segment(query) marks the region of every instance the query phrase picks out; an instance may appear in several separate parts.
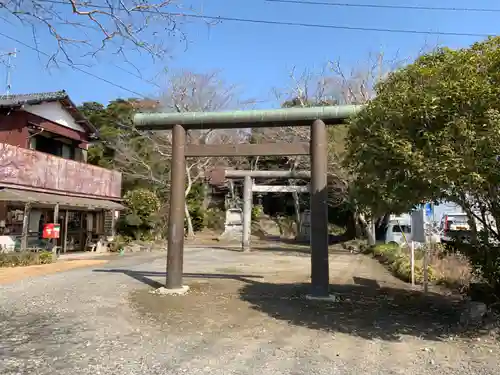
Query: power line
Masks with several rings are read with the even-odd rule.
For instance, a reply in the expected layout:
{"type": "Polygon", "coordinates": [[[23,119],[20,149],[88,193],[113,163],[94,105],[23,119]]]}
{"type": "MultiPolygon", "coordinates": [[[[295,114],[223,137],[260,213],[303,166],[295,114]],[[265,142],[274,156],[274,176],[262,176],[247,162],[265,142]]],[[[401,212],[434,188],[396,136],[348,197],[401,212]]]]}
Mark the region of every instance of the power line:
{"type": "MultiPolygon", "coordinates": [[[[127,88],[119,84],[117,84],[105,78],[99,76],[93,73],[87,71],[78,67],[74,64],[65,61],[59,60],[54,60],[58,63],[72,67],[71,68],[87,75],[116,87],[133,94],[144,98],[145,96],[133,90],[127,88]]],[[[23,46],[36,52],[49,58],[53,57],[45,52],[20,40],[0,32],[0,36],[2,36],[23,46]]]]}
{"type": "MultiPolygon", "coordinates": [[[[483,38],[496,35],[496,34],[475,33],[457,32],[445,32],[425,30],[400,29],[388,28],[377,28],[335,25],[329,24],[322,24],[295,22],[256,19],[220,16],[213,16],[193,14],[188,14],[177,12],[156,11],[144,9],[140,11],[146,13],[169,15],[173,17],[181,17],[219,21],[225,21],[245,23],[298,27],[324,29],[346,30],[355,31],[380,32],[391,33],[413,34],[426,35],[452,36],[471,37],[483,38]]],[[[109,7],[88,2],[76,4],[85,7],[99,9],[110,9],[109,7]]],[[[48,3],[69,5],[69,3],[61,0],[39,0],[38,3],[48,3]]]]}
{"type": "Polygon", "coordinates": [[[500,9],[488,8],[478,8],[456,7],[444,7],[409,5],[390,5],[369,3],[365,4],[361,4],[341,2],[312,1],[297,0],[265,0],[266,2],[285,3],[307,5],[315,5],[339,7],[368,8],[391,9],[416,10],[435,11],[447,11],[478,12],[500,13],[500,9]]]}
{"type": "MultiPolygon", "coordinates": [[[[160,85],[156,84],[156,83],[146,79],[140,75],[129,71],[117,65],[114,66],[128,74],[133,76],[151,85],[161,88],[160,85]]],[[[1,19],[10,24],[14,26],[16,26],[6,18],[2,16],[0,16],[0,20],[1,19]]],[[[69,4],[61,1],[44,1],[47,2],[57,3],[64,4],[69,4]]],[[[127,89],[125,90],[134,93],[136,92],[127,89]]],[[[41,51],[36,51],[42,54],[45,54],[41,51]]],[[[0,8],[2,8],[1,4],[0,8]]],[[[144,95],[139,95],[142,96],[144,95]]]]}
{"type": "Polygon", "coordinates": [[[139,74],[134,73],[128,70],[123,68],[118,65],[114,65],[114,67],[115,67],[130,75],[139,79],[151,85],[161,89],[162,87],[158,84],[152,81],[145,78],[139,74]]]}

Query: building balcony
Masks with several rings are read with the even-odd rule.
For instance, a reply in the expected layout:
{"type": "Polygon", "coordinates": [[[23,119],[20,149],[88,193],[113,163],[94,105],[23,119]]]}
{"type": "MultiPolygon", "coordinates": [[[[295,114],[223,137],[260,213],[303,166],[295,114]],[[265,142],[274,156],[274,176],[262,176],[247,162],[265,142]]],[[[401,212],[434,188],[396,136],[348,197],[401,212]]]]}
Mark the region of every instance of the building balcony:
{"type": "Polygon", "coordinates": [[[120,199],[122,178],[121,173],[92,165],[62,158],[48,154],[18,147],[0,142],[0,185],[6,187],[12,187],[40,191],[40,192],[106,199],[120,199]]]}

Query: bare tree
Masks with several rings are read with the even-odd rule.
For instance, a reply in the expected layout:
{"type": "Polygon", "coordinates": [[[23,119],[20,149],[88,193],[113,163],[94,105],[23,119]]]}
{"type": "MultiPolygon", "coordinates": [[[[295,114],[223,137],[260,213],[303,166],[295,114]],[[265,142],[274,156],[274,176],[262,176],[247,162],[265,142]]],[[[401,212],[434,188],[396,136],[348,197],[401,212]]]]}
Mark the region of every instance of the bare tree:
{"type": "Polygon", "coordinates": [[[110,146],[114,149],[114,167],[126,175],[130,180],[145,181],[156,186],[168,189],[170,185],[171,133],[167,131],[150,132],[127,127],[126,130],[110,142],[110,146]]]}
{"type": "MultiPolygon", "coordinates": [[[[125,174],[131,178],[150,182],[160,187],[165,192],[170,189],[171,131],[142,131],[132,128],[122,134],[114,143],[116,165],[125,174]]],[[[218,73],[200,74],[184,71],[171,76],[156,109],[163,112],[186,112],[219,111],[237,108],[248,103],[239,100],[240,97],[236,87],[223,81],[218,73]]],[[[218,144],[235,143],[245,141],[246,135],[240,131],[207,129],[205,130],[188,131],[187,138],[188,144],[218,144]]],[[[214,158],[188,158],[186,165],[186,174],[187,180],[185,195],[187,197],[195,184],[203,180],[206,170],[215,165],[226,165],[230,162],[224,158],[214,158]]],[[[188,236],[194,236],[194,230],[190,214],[186,203],[185,210],[188,227],[188,236]]]]}
{"type": "MultiPolygon", "coordinates": [[[[397,59],[387,60],[383,54],[378,54],[369,56],[366,63],[349,70],[343,69],[340,61],[331,61],[317,72],[306,70],[298,73],[294,67],[289,74],[291,85],[287,88],[274,90],[277,99],[286,107],[303,107],[352,104],[364,104],[375,96],[375,84],[389,73],[408,61],[408,59],[397,59]]],[[[329,205],[338,206],[346,201],[349,195],[349,184],[352,177],[342,165],[345,151],[345,139],[349,130],[345,125],[328,128],[329,136],[328,172],[329,188],[329,205]]],[[[274,129],[265,136],[269,139],[273,138],[283,139],[287,141],[310,141],[310,127],[284,127],[274,129]]],[[[289,169],[310,169],[309,157],[294,157],[289,159],[289,169]]],[[[363,215],[356,215],[365,228],[368,224],[363,215]]],[[[294,196],[296,210],[298,207],[298,195],[294,196]]],[[[297,212],[297,225],[300,226],[300,217],[297,212]]]]}
{"type": "MultiPolygon", "coordinates": [[[[245,107],[251,101],[241,101],[241,96],[236,86],[226,83],[217,71],[207,74],[199,74],[185,71],[171,77],[161,101],[164,112],[203,112],[228,110],[245,107]]],[[[221,130],[207,129],[205,130],[190,130],[187,135],[187,142],[191,144],[214,144],[237,143],[246,137],[239,130],[221,130]]],[[[185,192],[186,198],[190,192],[194,183],[199,182],[204,176],[209,166],[220,165],[227,165],[228,161],[223,158],[189,158],[186,167],[187,184],[185,192]]],[[[188,227],[188,236],[194,236],[194,232],[190,214],[186,202],[185,211],[188,227]]]]}
{"type": "Polygon", "coordinates": [[[171,42],[177,39],[183,42],[188,42],[182,30],[183,16],[190,9],[185,9],[175,0],[120,0],[116,1],[106,0],[1,0],[0,5],[0,18],[9,25],[30,28],[33,36],[34,43],[38,48],[40,38],[48,33],[57,45],[55,51],[51,51],[51,61],[57,63],[58,54],[62,54],[67,61],[72,62],[75,57],[94,57],[100,52],[106,50],[121,55],[128,62],[128,56],[133,50],[146,53],[153,57],[163,57],[172,47],[171,42]]]}

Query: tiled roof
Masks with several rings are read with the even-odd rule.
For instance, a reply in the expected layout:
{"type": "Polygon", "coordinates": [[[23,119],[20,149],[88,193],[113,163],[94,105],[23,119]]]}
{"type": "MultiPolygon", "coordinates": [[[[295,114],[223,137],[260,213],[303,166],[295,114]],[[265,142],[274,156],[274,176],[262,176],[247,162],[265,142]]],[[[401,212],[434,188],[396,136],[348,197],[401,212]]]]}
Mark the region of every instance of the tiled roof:
{"type": "Polygon", "coordinates": [[[39,104],[43,102],[48,102],[57,101],[61,100],[68,99],[68,95],[63,89],[62,91],[50,92],[39,93],[25,94],[0,95],[0,107],[6,107],[17,106],[25,104],[34,105],[39,104]]]}

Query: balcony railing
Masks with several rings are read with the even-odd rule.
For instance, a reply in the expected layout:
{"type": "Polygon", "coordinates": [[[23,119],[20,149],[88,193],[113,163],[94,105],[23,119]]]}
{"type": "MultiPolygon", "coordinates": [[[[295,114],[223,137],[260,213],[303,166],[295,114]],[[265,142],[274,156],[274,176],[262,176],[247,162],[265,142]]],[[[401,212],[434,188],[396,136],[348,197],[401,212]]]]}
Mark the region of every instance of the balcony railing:
{"type": "Polygon", "coordinates": [[[61,194],[71,194],[107,198],[121,198],[121,184],[122,178],[121,173],[88,164],[65,159],[44,153],[0,143],[0,183],[5,184],[44,190],[61,194]]]}

